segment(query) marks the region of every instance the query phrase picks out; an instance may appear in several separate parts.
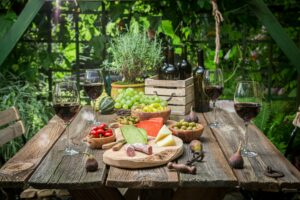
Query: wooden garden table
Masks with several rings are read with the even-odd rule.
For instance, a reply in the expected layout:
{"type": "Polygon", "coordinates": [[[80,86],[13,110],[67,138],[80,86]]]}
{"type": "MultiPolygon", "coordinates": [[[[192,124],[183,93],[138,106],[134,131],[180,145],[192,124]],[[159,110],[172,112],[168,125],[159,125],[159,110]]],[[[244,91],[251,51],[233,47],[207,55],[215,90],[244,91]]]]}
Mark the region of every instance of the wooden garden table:
{"type": "MultiPolygon", "coordinates": [[[[103,150],[91,150],[82,140],[87,134],[88,125],[86,121],[86,117],[90,111],[90,107],[86,106],[81,109],[70,125],[70,136],[80,152],[88,152],[94,155],[99,163],[99,171],[86,173],[85,166],[86,156],[82,154],[71,156],[65,156],[63,151],[66,143],[66,138],[62,121],[55,116],[33,139],[0,169],[0,187],[14,187],[28,184],[37,188],[61,188],[68,189],[75,199],[121,199],[122,195],[117,188],[129,188],[133,191],[140,189],[148,189],[139,193],[141,198],[146,195],[148,200],[150,196],[155,196],[157,191],[163,191],[159,194],[166,198],[177,189],[173,198],[183,198],[187,194],[191,194],[203,192],[220,193],[225,190],[237,188],[254,191],[282,191],[291,190],[295,192],[300,188],[300,173],[274,146],[259,129],[250,124],[249,146],[259,154],[254,158],[244,158],[244,170],[232,170],[228,164],[227,160],[236,150],[243,137],[244,126],[242,121],[235,113],[232,107],[232,102],[224,101],[219,104],[218,119],[224,126],[218,129],[211,129],[206,126],[201,139],[205,153],[204,162],[196,163],[197,175],[181,174],[169,170],[164,166],[154,168],[134,170],[123,169],[107,166],[102,161],[103,150]],[[32,167],[15,172],[8,175],[2,170],[15,163],[31,163],[35,163],[32,167]],[[283,172],[285,176],[277,179],[267,177],[263,174],[268,165],[283,172]]],[[[201,123],[205,125],[212,120],[212,113],[198,113],[201,123]]],[[[183,164],[192,156],[186,143],[184,153],[177,161],[183,164]]],[[[112,122],[114,115],[100,115],[100,122],[112,122]]]]}

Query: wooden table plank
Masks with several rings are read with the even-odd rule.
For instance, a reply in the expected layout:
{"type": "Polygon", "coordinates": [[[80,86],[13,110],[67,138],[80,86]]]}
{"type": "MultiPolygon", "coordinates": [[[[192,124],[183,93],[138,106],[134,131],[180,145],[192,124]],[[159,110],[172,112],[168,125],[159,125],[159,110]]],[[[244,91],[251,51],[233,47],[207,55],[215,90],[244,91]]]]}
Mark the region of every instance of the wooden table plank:
{"type": "Polygon", "coordinates": [[[89,126],[86,119],[91,112],[90,107],[84,106],[75,118],[70,125],[70,137],[77,148],[81,153],[76,155],[70,156],[64,155],[64,150],[66,146],[66,139],[67,135],[64,133],[60,139],[56,143],[48,154],[44,160],[31,177],[29,181],[29,184],[35,187],[40,188],[61,188],[74,189],[78,188],[83,189],[100,187],[105,179],[106,173],[106,167],[102,160],[103,150],[91,150],[82,140],[88,133],[89,126]],[[93,154],[98,161],[99,167],[96,172],[86,172],[85,165],[87,157],[86,155],[82,154],[82,152],[87,152],[93,154]]]}
{"type": "Polygon", "coordinates": [[[61,135],[64,131],[65,127],[62,120],[59,117],[55,116],[48,122],[49,123],[45,126],[29,140],[23,148],[17,152],[15,156],[5,163],[5,164],[0,170],[0,187],[22,187],[26,182],[29,178],[32,173],[40,163],[45,156],[49,150],[61,135]]]}
{"type": "MultiPolygon", "coordinates": [[[[199,120],[205,127],[203,134],[200,138],[201,143],[202,142],[205,155],[203,162],[195,163],[195,165],[197,168],[197,175],[186,174],[180,173],[180,185],[183,187],[234,187],[238,185],[237,179],[235,177],[232,170],[228,164],[227,160],[225,159],[224,155],[210,129],[207,125],[205,120],[203,114],[198,114],[199,120]]],[[[191,158],[192,158],[192,154],[189,148],[188,144],[185,144],[185,148],[184,155],[178,159],[178,163],[184,163],[191,158]]]]}
{"type": "MultiPolygon", "coordinates": [[[[258,153],[258,156],[254,158],[244,158],[244,169],[240,170],[233,170],[239,182],[241,187],[250,190],[266,190],[279,191],[282,187],[289,188],[300,188],[300,175],[296,168],[284,158],[276,148],[266,137],[266,136],[253,125],[250,125],[249,140],[249,144],[250,148],[258,153]],[[267,166],[270,166],[285,173],[285,177],[277,179],[266,177],[263,173],[267,166]]],[[[235,152],[241,140],[243,140],[244,127],[243,122],[237,115],[232,107],[233,104],[228,104],[228,102],[220,106],[232,112],[229,112],[224,110],[218,109],[217,119],[223,124],[223,127],[216,129],[212,129],[213,133],[215,136],[227,159],[235,152]]],[[[213,117],[212,113],[205,113],[204,115],[207,121],[213,121],[213,117]]]]}
{"type": "Polygon", "coordinates": [[[167,169],[167,167],[164,166],[160,167],[145,169],[131,170],[133,169],[123,169],[114,167],[110,167],[107,179],[106,180],[106,186],[114,187],[118,187],[141,188],[167,188],[178,187],[179,181],[177,172],[172,172],[167,169]]]}

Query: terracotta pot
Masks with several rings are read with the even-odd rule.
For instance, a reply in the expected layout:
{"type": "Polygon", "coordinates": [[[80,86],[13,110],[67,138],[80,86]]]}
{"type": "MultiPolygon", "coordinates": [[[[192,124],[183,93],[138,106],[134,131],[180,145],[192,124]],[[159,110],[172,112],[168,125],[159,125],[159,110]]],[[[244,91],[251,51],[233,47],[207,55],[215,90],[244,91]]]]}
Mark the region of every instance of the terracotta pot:
{"type": "Polygon", "coordinates": [[[145,86],[145,84],[144,83],[132,84],[119,84],[116,82],[111,84],[111,96],[114,100],[118,94],[118,90],[123,89],[132,88],[137,91],[141,91],[144,92],[145,86]]]}

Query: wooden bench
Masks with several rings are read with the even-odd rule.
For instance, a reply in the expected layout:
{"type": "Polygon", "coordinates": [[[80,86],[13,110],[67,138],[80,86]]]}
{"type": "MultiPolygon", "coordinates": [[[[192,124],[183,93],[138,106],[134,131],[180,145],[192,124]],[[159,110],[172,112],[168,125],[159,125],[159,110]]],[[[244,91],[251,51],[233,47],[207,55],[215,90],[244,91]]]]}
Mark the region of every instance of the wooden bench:
{"type": "MultiPolygon", "coordinates": [[[[55,116],[48,122],[49,123],[45,126],[24,145],[20,151],[19,151],[1,167],[0,172],[0,181],[1,183],[0,187],[5,188],[23,188],[28,179],[40,163],[49,150],[65,130],[65,126],[62,120],[59,117],[55,116]]],[[[4,125],[17,120],[17,122],[1,130],[0,135],[0,145],[4,144],[14,138],[24,134],[25,130],[24,126],[16,109],[13,107],[5,111],[0,112],[0,126],[4,125]]]]}
{"type": "MultiPolygon", "coordinates": [[[[12,107],[0,112],[0,127],[7,125],[9,125],[1,130],[0,131],[0,147],[17,137],[22,136],[22,139],[24,144],[26,143],[25,132],[26,132],[24,126],[23,122],[20,120],[20,116],[18,110],[14,107],[12,107]]],[[[3,164],[5,163],[4,155],[0,155],[0,160],[2,165],[3,164]]]]}

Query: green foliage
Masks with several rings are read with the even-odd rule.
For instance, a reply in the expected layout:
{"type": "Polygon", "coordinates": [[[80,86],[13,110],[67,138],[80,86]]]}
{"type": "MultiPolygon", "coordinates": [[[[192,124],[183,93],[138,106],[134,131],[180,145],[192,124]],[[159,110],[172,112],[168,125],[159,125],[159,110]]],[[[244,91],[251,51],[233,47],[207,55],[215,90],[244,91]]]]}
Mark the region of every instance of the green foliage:
{"type": "Polygon", "coordinates": [[[254,121],[255,125],[262,130],[277,148],[283,153],[284,153],[286,147],[289,139],[290,134],[294,128],[292,122],[295,116],[296,112],[296,102],[289,102],[280,100],[269,103],[264,103],[261,111],[254,121]]]}
{"type": "Polygon", "coordinates": [[[109,49],[109,51],[112,55],[113,62],[108,64],[110,70],[116,73],[122,74],[125,82],[134,83],[138,82],[143,81],[143,77],[148,74],[152,74],[157,71],[157,68],[160,64],[162,60],[162,48],[160,43],[155,37],[152,41],[148,38],[146,32],[141,32],[138,30],[131,30],[126,33],[122,34],[114,39],[113,40],[109,49]]]}
{"type": "MultiPolygon", "coordinates": [[[[27,81],[21,81],[20,78],[15,76],[11,74],[8,76],[4,76],[0,73],[0,80],[1,78],[0,87],[0,110],[4,110],[14,105],[19,111],[21,116],[21,120],[24,122],[26,130],[26,137],[28,141],[31,137],[35,134],[49,121],[49,117],[53,114],[49,108],[49,103],[46,99],[42,99],[41,93],[37,92],[42,90],[42,87],[46,86],[42,84],[37,87],[27,81]]],[[[23,144],[20,137],[8,143],[0,148],[0,153],[7,159],[13,156],[20,148],[23,144]]]]}
{"type": "Polygon", "coordinates": [[[261,108],[261,110],[259,114],[254,120],[254,122],[258,128],[264,132],[266,132],[268,128],[269,118],[270,120],[271,114],[271,107],[270,103],[264,102],[261,108]]]}

